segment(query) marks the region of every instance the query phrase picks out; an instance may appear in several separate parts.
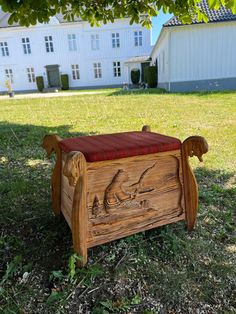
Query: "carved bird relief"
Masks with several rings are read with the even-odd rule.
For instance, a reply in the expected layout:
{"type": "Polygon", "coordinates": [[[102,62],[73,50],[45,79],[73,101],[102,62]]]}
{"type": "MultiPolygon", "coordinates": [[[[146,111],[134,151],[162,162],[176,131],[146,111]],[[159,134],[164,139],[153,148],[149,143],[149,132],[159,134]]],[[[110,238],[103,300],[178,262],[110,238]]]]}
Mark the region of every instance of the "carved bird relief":
{"type": "Polygon", "coordinates": [[[156,165],[158,163],[154,163],[151,167],[147,168],[141,175],[138,181],[138,182],[135,183],[129,186],[129,188],[133,189],[133,194],[135,195],[150,192],[154,190],[155,188],[156,187],[146,185],[145,182],[145,180],[147,177],[151,172],[156,165]]]}

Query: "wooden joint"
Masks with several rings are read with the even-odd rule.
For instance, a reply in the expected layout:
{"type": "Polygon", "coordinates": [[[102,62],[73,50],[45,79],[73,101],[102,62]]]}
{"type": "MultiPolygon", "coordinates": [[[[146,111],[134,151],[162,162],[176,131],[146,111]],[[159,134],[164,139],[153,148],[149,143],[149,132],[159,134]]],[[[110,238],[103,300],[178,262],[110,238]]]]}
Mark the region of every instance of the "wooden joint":
{"type": "Polygon", "coordinates": [[[145,132],[151,132],[151,129],[149,125],[145,125],[142,127],[142,131],[145,132]]]}

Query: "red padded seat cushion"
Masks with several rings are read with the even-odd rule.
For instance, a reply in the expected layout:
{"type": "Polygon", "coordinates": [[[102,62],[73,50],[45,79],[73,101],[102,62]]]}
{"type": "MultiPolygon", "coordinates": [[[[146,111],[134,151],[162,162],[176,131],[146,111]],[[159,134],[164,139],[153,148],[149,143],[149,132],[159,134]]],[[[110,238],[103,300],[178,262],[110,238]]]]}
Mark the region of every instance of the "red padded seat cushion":
{"type": "Polygon", "coordinates": [[[180,149],[181,145],[181,141],[179,139],[156,133],[150,132],[135,131],[133,132],[128,132],[111,134],[101,135],[86,136],[64,139],[59,144],[62,150],[66,153],[73,151],[79,151],[83,153],[87,162],[110,160],[141,155],[151,154],[161,152],[176,150],[180,149]]]}

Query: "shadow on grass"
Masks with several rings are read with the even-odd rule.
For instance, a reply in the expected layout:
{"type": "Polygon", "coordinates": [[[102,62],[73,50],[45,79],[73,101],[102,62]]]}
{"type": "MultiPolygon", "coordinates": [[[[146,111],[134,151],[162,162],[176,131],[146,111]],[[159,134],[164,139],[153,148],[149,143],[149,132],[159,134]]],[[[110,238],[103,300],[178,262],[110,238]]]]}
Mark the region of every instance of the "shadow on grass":
{"type": "Polygon", "coordinates": [[[198,96],[217,95],[224,95],[231,94],[236,91],[229,90],[219,91],[201,91],[181,92],[170,92],[163,88],[150,88],[146,89],[139,89],[121,90],[123,89],[108,94],[108,96],[117,96],[136,95],[151,95],[158,94],[156,95],[167,94],[174,94],[180,96],[188,96],[186,95],[193,96],[198,96]]]}
{"type": "Polygon", "coordinates": [[[39,126],[28,124],[23,125],[19,124],[14,124],[3,121],[4,122],[0,122],[0,135],[2,146],[1,144],[2,149],[8,147],[7,143],[14,145],[14,143],[17,147],[20,145],[32,145],[32,148],[38,146],[42,141],[43,137],[47,134],[56,134],[63,138],[64,137],[69,137],[82,136],[86,135],[97,134],[95,132],[91,133],[87,132],[83,133],[84,132],[70,132],[71,126],[67,125],[62,125],[55,127],[49,127],[39,126]]]}
{"type": "MultiPolygon", "coordinates": [[[[63,244],[62,237],[69,238],[70,236],[69,230],[65,235],[61,230],[61,226],[55,221],[51,211],[50,180],[51,173],[54,162],[54,155],[49,159],[41,146],[43,138],[46,134],[57,134],[62,137],[71,137],[89,135],[95,133],[70,132],[70,125],[61,125],[57,127],[49,127],[30,125],[22,125],[5,122],[0,122],[0,170],[1,174],[0,181],[0,193],[1,197],[0,208],[0,216],[2,231],[3,243],[13,243],[13,246],[0,253],[0,261],[4,266],[0,267],[0,273],[4,273],[6,267],[6,263],[12,259],[13,255],[22,254],[31,259],[31,261],[44,264],[42,257],[46,260],[48,255],[52,255],[55,250],[50,248],[54,246],[56,240],[63,244]],[[18,242],[22,245],[14,247],[18,242]]],[[[53,260],[60,264],[62,260],[57,257],[53,260]]],[[[70,248],[71,243],[67,243],[67,248],[70,248]]]]}
{"type": "Polygon", "coordinates": [[[194,97],[194,95],[199,96],[216,95],[224,95],[231,94],[235,92],[236,94],[236,90],[220,90],[218,91],[199,91],[183,92],[170,92],[170,94],[173,94],[185,96],[189,95],[189,96],[193,95],[194,97]]]}
{"type": "MultiPolygon", "coordinates": [[[[133,298],[131,291],[143,297],[143,303],[132,305],[137,307],[136,312],[143,313],[145,309],[154,308],[156,302],[162,304],[163,312],[177,309],[182,313],[189,313],[189,304],[200,305],[204,302],[213,306],[229,309],[234,304],[232,293],[234,289],[233,281],[228,279],[234,277],[235,271],[230,261],[232,257],[233,235],[235,228],[236,191],[235,184],[235,173],[197,168],[195,172],[200,188],[200,206],[196,230],[190,234],[185,230],[183,222],[159,228],[109,243],[89,250],[89,267],[100,264],[104,270],[102,278],[86,274],[90,281],[82,287],[65,281],[62,290],[71,293],[74,288],[75,296],[72,302],[65,297],[64,301],[67,305],[67,310],[75,313],[79,311],[82,303],[89,312],[95,307],[103,309],[106,300],[124,300],[133,298]],[[88,286],[91,292],[82,294],[88,286]]],[[[3,286],[6,292],[12,294],[11,286],[17,294],[18,306],[13,304],[6,298],[2,306],[12,310],[27,307],[31,313],[37,312],[39,305],[42,313],[47,312],[47,298],[57,287],[53,286],[50,277],[53,271],[61,271],[66,277],[68,273],[68,258],[71,254],[71,232],[64,219],[60,222],[53,216],[51,208],[50,180],[53,163],[53,157],[50,162],[40,145],[44,134],[56,133],[62,137],[85,135],[89,133],[72,133],[67,125],[54,128],[38,126],[0,123],[1,154],[0,165],[1,176],[0,189],[1,200],[0,207],[1,230],[0,247],[0,275],[6,275],[7,266],[18,257],[19,262],[8,274],[3,286]],[[20,282],[25,271],[31,274],[26,285],[20,282]]],[[[53,311],[61,306],[59,301],[55,299],[53,311]]]]}
{"type": "Polygon", "coordinates": [[[146,89],[138,89],[120,90],[113,92],[107,95],[110,96],[118,96],[135,95],[140,95],[157,94],[165,94],[168,92],[164,89],[160,88],[150,88],[146,89]]]}

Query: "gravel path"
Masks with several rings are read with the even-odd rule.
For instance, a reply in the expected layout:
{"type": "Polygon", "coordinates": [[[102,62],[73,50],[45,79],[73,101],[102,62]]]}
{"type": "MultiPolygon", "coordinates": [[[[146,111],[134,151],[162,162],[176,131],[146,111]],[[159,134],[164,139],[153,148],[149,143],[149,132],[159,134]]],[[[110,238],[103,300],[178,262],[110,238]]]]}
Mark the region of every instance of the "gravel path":
{"type": "Polygon", "coordinates": [[[107,93],[107,91],[87,91],[83,92],[62,92],[44,93],[31,93],[19,94],[15,94],[14,98],[9,98],[9,96],[7,95],[2,95],[0,96],[0,100],[3,99],[20,99],[39,98],[44,98],[63,97],[74,96],[83,95],[87,95],[100,94],[107,93]]]}

